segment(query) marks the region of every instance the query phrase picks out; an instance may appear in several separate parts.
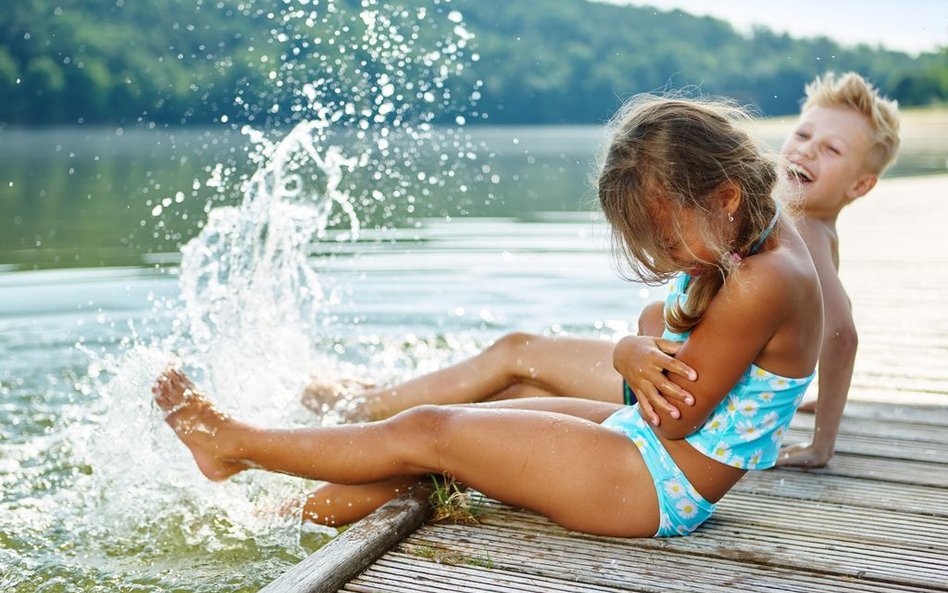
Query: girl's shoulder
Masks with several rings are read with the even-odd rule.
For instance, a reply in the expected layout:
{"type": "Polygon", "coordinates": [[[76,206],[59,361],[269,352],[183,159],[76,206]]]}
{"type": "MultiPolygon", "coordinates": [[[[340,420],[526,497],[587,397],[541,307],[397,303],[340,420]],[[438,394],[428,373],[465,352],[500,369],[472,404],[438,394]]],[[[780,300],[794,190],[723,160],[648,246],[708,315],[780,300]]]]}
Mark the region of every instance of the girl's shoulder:
{"type": "Polygon", "coordinates": [[[804,244],[802,240],[784,244],[744,259],[730,274],[721,289],[722,305],[730,304],[746,311],[752,310],[764,315],[779,318],[781,314],[795,311],[800,307],[815,303],[821,306],[821,291],[815,267],[804,244]]]}
{"type": "Polygon", "coordinates": [[[749,284],[766,291],[786,292],[788,296],[792,296],[799,290],[805,291],[820,290],[817,272],[805,242],[792,224],[784,224],[779,239],[773,247],[744,259],[731,274],[735,281],[735,285],[749,284]]]}

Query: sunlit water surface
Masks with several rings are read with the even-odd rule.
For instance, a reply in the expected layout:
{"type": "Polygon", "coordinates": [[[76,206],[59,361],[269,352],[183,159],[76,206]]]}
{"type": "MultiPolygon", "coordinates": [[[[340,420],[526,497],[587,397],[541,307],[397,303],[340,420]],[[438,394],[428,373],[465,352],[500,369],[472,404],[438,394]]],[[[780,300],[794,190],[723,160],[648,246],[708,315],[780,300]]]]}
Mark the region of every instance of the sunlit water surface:
{"type": "Polygon", "coordinates": [[[433,369],[476,352],[505,331],[518,330],[609,338],[623,334],[644,303],[657,297],[656,293],[618,281],[611,267],[603,228],[580,213],[549,222],[522,223],[506,220],[432,221],[411,232],[420,243],[365,242],[334,245],[309,261],[324,294],[308,319],[269,318],[270,326],[181,340],[178,269],[125,268],[23,272],[0,276],[0,417],[0,480],[3,490],[0,539],[5,590],[70,590],[143,590],[191,587],[195,590],[252,589],[267,582],[323,541],[320,535],[301,533],[294,507],[312,483],[250,471],[225,484],[205,482],[150,401],[149,384],[173,354],[181,357],[226,410],[253,421],[302,427],[322,421],[299,404],[298,394],[310,375],[348,374],[387,383],[433,369]]]}

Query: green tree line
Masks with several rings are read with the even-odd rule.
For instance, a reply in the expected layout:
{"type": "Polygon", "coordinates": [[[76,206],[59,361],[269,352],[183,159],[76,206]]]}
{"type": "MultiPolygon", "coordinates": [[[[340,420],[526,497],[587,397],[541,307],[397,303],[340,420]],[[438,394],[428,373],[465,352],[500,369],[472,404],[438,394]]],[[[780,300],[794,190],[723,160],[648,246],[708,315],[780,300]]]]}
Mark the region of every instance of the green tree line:
{"type": "MultiPolygon", "coordinates": [[[[726,21],[674,11],[573,0],[428,0],[402,0],[386,4],[457,9],[464,15],[464,26],[475,36],[465,50],[478,56],[454,82],[458,96],[478,88],[475,118],[495,123],[592,123],[606,120],[625,97],[644,91],[695,89],[700,93],[729,96],[758,107],[766,115],[796,112],[804,83],[823,70],[855,70],[869,77],[883,92],[906,106],[948,101],[948,48],[915,56],[879,47],[843,47],[828,38],[795,38],[759,27],[749,35],[739,34],[726,21]]],[[[294,101],[289,90],[320,71],[316,52],[300,52],[274,15],[300,4],[324,11],[328,1],[249,0],[5,0],[0,25],[0,123],[17,125],[95,123],[207,124],[226,115],[230,121],[284,122],[267,116],[272,105],[294,101]],[[294,70],[296,80],[279,87],[268,74],[289,55],[306,67],[294,70]]],[[[337,10],[359,12],[360,0],[336,0],[337,10]]],[[[442,117],[454,118],[448,108],[442,117]]],[[[311,28],[327,26],[319,20],[311,28]]]]}

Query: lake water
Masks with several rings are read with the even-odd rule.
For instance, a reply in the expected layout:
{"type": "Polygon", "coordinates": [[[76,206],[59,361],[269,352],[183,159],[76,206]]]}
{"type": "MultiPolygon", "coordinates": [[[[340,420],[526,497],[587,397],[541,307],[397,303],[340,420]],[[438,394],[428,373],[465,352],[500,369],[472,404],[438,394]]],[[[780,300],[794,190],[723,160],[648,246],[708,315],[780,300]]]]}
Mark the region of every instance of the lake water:
{"type": "MultiPolygon", "coordinates": [[[[212,208],[239,203],[237,192],[207,186],[217,162],[242,171],[244,138],[231,130],[2,130],[0,138],[0,591],[255,591],[325,541],[320,533],[301,532],[288,502],[300,498],[311,484],[279,476],[247,473],[225,485],[204,482],[149,402],[149,382],[172,356],[181,356],[226,409],[255,421],[304,425],[319,422],[299,405],[296,395],[310,374],[345,372],[385,382],[427,371],[473,353],[503,333],[515,330],[615,339],[627,332],[643,304],[657,298],[659,289],[622,283],[613,269],[606,231],[593,211],[590,178],[601,131],[593,127],[474,129],[463,143],[476,148],[475,159],[464,158],[412,204],[356,209],[364,228],[357,242],[342,240],[348,227],[344,218],[306,253],[322,292],[297,317],[276,306],[284,294],[251,295],[262,312],[236,330],[203,335],[188,324],[179,285],[180,245],[198,234],[212,208]]],[[[911,138],[892,176],[946,171],[944,121],[929,134],[911,138]]],[[[388,180],[378,178],[372,186],[390,192],[388,180]]],[[[424,181],[446,169],[435,163],[424,181]]],[[[220,310],[209,317],[220,328],[220,310]]],[[[783,130],[766,138],[774,145],[783,130]]]]}

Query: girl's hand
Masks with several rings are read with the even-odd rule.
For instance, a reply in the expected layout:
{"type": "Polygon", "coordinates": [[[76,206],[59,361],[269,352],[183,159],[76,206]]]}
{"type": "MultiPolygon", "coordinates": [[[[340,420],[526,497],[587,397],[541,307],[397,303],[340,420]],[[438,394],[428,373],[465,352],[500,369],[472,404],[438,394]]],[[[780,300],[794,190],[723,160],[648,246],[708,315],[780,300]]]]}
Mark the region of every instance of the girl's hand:
{"type": "Polygon", "coordinates": [[[637,397],[643,416],[657,427],[661,421],[655,409],[663,411],[673,418],[680,418],[680,411],[670,400],[681,402],[689,406],[694,405],[694,398],[690,393],[669,380],[667,373],[674,373],[693,382],[697,379],[697,373],[684,363],[674,358],[683,343],[649,336],[627,336],[619,341],[614,350],[614,367],[622,375],[637,397]]]}

